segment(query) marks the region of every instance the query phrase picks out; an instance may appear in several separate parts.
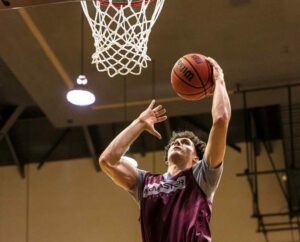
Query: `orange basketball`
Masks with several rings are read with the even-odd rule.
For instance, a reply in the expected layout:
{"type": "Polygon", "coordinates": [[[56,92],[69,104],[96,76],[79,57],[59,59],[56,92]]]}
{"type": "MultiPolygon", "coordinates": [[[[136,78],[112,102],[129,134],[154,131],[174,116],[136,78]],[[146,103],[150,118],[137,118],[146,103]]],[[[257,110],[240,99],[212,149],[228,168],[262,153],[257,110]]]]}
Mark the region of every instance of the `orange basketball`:
{"type": "Polygon", "coordinates": [[[184,99],[189,100],[200,100],[213,93],[214,87],[213,75],[213,71],[212,67],[209,62],[205,60],[205,56],[197,53],[191,53],[193,54],[188,54],[180,58],[175,64],[172,70],[171,75],[171,83],[174,90],[178,95],[184,99]]]}

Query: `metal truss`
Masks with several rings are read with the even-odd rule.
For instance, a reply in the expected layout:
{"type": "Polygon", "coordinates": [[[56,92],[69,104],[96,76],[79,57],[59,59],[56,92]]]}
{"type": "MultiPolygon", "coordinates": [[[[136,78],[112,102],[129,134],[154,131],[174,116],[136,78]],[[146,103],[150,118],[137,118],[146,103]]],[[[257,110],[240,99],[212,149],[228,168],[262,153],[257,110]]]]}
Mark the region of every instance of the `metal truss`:
{"type": "Polygon", "coordinates": [[[0,132],[0,143],[4,138],[7,144],[11,155],[17,167],[21,177],[23,178],[25,177],[24,162],[21,161],[18,156],[12,141],[11,140],[9,133],[10,130],[14,125],[25,109],[25,107],[23,106],[17,106],[12,113],[5,122],[3,126],[1,127],[0,132]]]}
{"type": "Polygon", "coordinates": [[[298,194],[293,194],[288,183],[295,179],[291,174],[298,174],[297,179],[300,179],[300,167],[297,167],[295,153],[295,134],[293,118],[293,108],[291,88],[298,85],[287,85],[285,86],[281,86],[240,91],[243,95],[244,112],[245,122],[246,158],[247,156],[247,167],[243,173],[236,174],[240,177],[246,177],[249,184],[252,195],[253,213],[252,217],[256,218],[258,222],[257,232],[263,233],[266,242],[270,242],[268,234],[272,232],[289,231],[298,231],[300,240],[300,212],[299,210],[300,204],[295,207],[292,203],[292,197],[295,196],[300,196],[300,188],[298,194]],[[275,162],[272,157],[272,146],[271,139],[259,139],[255,134],[255,126],[251,112],[247,107],[247,92],[256,92],[279,88],[286,88],[288,95],[288,137],[282,140],[284,155],[284,169],[278,169],[275,162]],[[268,213],[262,212],[259,194],[259,185],[258,176],[274,175],[278,186],[286,203],[287,211],[279,212],[279,208],[276,212],[268,213]],[[270,170],[258,170],[257,156],[259,155],[261,146],[266,152],[269,164],[271,168],[270,170]],[[275,222],[266,222],[270,218],[275,218],[275,222]],[[286,177],[283,181],[282,177],[286,177]],[[289,150],[286,144],[288,143],[289,150]]]}

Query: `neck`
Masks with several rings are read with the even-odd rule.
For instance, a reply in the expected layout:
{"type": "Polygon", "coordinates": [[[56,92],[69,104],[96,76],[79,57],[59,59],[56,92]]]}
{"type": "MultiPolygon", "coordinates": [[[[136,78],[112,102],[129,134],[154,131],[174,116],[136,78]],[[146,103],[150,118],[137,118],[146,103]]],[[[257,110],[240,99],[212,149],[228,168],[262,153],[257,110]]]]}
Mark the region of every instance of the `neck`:
{"type": "Polygon", "coordinates": [[[179,173],[179,172],[191,167],[190,162],[186,163],[187,162],[181,163],[174,163],[171,161],[169,161],[168,164],[168,168],[167,172],[171,174],[173,176],[179,173]]]}

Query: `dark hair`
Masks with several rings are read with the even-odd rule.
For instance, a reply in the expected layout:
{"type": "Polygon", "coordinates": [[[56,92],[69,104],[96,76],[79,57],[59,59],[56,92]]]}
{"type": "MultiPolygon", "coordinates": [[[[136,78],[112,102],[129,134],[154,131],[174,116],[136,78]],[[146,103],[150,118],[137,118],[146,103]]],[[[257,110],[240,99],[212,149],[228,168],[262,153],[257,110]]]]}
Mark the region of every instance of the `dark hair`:
{"type": "Polygon", "coordinates": [[[196,151],[198,158],[199,156],[200,161],[203,157],[206,145],[206,143],[202,141],[191,131],[188,131],[174,132],[174,130],[167,146],[165,146],[165,153],[164,157],[165,161],[167,161],[168,155],[168,151],[170,147],[172,142],[179,138],[187,138],[191,140],[194,144],[196,151]]]}

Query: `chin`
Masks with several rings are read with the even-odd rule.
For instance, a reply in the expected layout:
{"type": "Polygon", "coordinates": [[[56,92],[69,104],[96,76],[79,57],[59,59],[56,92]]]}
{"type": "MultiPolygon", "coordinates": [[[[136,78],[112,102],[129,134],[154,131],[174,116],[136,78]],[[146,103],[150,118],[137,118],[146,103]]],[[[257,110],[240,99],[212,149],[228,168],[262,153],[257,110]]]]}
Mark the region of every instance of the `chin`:
{"type": "Polygon", "coordinates": [[[172,160],[173,163],[176,163],[184,160],[184,156],[178,152],[173,152],[169,155],[168,160],[172,160]]]}

